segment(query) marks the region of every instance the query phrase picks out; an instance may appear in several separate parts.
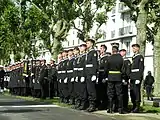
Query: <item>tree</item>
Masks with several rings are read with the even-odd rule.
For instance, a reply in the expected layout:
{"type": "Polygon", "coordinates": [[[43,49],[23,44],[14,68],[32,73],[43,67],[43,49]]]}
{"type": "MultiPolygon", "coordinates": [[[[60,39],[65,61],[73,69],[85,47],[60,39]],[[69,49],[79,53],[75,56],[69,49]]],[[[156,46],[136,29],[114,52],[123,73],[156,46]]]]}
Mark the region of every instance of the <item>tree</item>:
{"type": "Polygon", "coordinates": [[[151,7],[149,17],[150,19],[148,20],[149,22],[152,26],[150,29],[151,31],[152,37],[151,41],[152,40],[154,48],[154,54],[153,59],[154,57],[153,61],[154,59],[154,70],[155,84],[155,88],[154,93],[157,97],[158,96],[160,95],[160,88],[159,90],[160,84],[160,73],[159,75],[160,69],[159,65],[160,63],[160,10],[159,6],[160,4],[160,0],[153,0],[151,4],[150,5],[150,9],[151,7]]]}
{"type": "Polygon", "coordinates": [[[80,20],[82,27],[82,28],[77,27],[75,23],[76,22],[77,22],[76,20],[72,21],[72,25],[74,29],[76,29],[78,33],[77,37],[81,40],[84,41],[86,38],[91,37],[89,34],[96,22],[96,30],[94,39],[97,40],[102,37],[102,34],[100,33],[99,32],[100,27],[105,23],[107,22],[107,12],[111,11],[112,8],[115,4],[115,0],[84,0],[79,3],[80,2],[75,2],[75,6],[77,14],[77,18],[80,20]]]}

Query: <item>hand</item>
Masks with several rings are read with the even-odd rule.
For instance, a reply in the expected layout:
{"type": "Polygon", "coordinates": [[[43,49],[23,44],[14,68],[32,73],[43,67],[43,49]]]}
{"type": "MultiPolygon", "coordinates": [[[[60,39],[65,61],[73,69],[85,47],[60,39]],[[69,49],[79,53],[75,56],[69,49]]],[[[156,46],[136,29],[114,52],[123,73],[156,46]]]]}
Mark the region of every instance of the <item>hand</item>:
{"type": "Polygon", "coordinates": [[[140,84],[140,80],[136,80],[135,83],[136,84],[140,84]]]}
{"type": "Polygon", "coordinates": [[[37,83],[39,83],[39,80],[37,80],[37,83]]]}
{"type": "Polygon", "coordinates": [[[71,78],[71,82],[74,82],[74,78],[71,78]]]}
{"type": "Polygon", "coordinates": [[[85,81],[85,77],[81,77],[80,81],[83,82],[85,81]]]}
{"type": "Polygon", "coordinates": [[[75,79],[76,82],[78,82],[78,75],[75,79]]]}
{"type": "Polygon", "coordinates": [[[95,81],[97,78],[94,74],[91,79],[93,81],[95,81]]]}
{"type": "Polygon", "coordinates": [[[60,84],[61,83],[61,79],[59,79],[60,84]]]}
{"type": "Polygon", "coordinates": [[[64,83],[67,83],[68,78],[65,78],[64,81],[64,83]]]}

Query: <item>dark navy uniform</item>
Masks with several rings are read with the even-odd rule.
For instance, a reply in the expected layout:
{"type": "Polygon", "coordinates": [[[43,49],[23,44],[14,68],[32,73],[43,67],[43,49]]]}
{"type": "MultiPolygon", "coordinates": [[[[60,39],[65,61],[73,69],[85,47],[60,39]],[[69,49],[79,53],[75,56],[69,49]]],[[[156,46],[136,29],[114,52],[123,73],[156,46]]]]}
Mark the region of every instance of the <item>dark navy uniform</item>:
{"type": "Polygon", "coordinates": [[[139,54],[135,54],[132,58],[131,66],[130,83],[130,90],[131,100],[133,104],[133,109],[137,109],[135,110],[136,112],[139,108],[141,100],[141,94],[140,90],[141,86],[141,83],[143,79],[144,65],[144,58],[143,56],[139,54]],[[140,83],[135,83],[138,82],[140,83]]]}
{"type": "Polygon", "coordinates": [[[126,110],[128,110],[128,103],[129,99],[128,92],[128,88],[129,78],[131,71],[131,63],[129,59],[125,58],[124,59],[123,71],[122,76],[123,81],[122,79],[123,85],[123,108],[126,110]]]}
{"type": "Polygon", "coordinates": [[[57,76],[58,86],[58,90],[61,103],[62,102],[64,102],[64,97],[62,92],[63,88],[62,81],[62,69],[63,61],[60,61],[57,65],[57,76]]]}
{"type": "Polygon", "coordinates": [[[70,104],[74,104],[75,102],[75,97],[74,84],[73,68],[74,57],[73,59],[73,57],[70,59],[68,59],[67,64],[67,71],[68,85],[68,89],[70,101],[70,104]]]}
{"type": "Polygon", "coordinates": [[[60,69],[62,69],[61,73],[62,77],[61,76],[62,80],[62,84],[61,82],[62,88],[62,93],[64,97],[65,101],[63,102],[68,103],[69,102],[69,98],[68,85],[67,71],[67,65],[68,59],[64,59],[62,62],[62,68],[60,69]]]}
{"type": "Polygon", "coordinates": [[[95,48],[90,48],[87,53],[86,56],[86,64],[85,68],[86,78],[87,89],[88,95],[89,104],[90,104],[89,108],[86,110],[89,112],[93,111],[95,109],[96,93],[96,89],[95,87],[97,78],[98,66],[98,55],[97,50],[93,49],[95,48]]]}
{"type": "Polygon", "coordinates": [[[47,79],[48,75],[48,72],[47,67],[48,66],[45,65],[41,66],[40,70],[40,74],[39,81],[41,88],[41,97],[42,99],[46,99],[46,98],[48,95],[48,89],[49,91],[48,86],[48,77],[47,79]]]}
{"type": "Polygon", "coordinates": [[[107,106],[107,81],[105,81],[105,77],[104,72],[106,62],[107,64],[107,59],[109,55],[107,54],[102,55],[104,56],[100,56],[99,61],[99,69],[98,80],[98,84],[96,85],[97,97],[97,105],[98,109],[105,109],[107,106]]]}
{"type": "Polygon", "coordinates": [[[109,111],[112,112],[113,110],[113,104],[115,95],[115,93],[118,99],[118,103],[119,103],[118,105],[119,111],[122,111],[123,107],[123,100],[122,85],[122,79],[121,72],[122,74],[123,61],[124,63],[123,59],[120,54],[114,54],[109,57],[108,56],[108,60],[105,67],[106,78],[108,78],[108,83],[107,90],[109,102],[109,111]]]}

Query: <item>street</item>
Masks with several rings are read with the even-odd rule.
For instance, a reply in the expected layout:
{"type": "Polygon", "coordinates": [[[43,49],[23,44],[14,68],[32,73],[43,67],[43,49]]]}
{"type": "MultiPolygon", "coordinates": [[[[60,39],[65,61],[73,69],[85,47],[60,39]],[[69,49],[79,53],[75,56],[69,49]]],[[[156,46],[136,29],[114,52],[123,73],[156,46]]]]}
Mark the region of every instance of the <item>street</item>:
{"type": "Polygon", "coordinates": [[[28,101],[22,100],[12,96],[8,96],[0,95],[0,120],[87,120],[112,120],[114,119],[110,116],[99,115],[91,114],[84,112],[73,110],[71,109],[58,107],[57,105],[50,105],[43,103],[39,103],[31,101],[28,101]]]}

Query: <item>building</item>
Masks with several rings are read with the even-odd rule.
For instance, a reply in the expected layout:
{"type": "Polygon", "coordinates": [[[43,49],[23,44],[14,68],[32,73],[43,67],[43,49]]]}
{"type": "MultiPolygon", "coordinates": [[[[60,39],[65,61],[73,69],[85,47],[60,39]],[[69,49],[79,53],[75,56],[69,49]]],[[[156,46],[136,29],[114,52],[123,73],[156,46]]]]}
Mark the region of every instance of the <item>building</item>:
{"type": "MultiPolygon", "coordinates": [[[[106,44],[108,48],[108,52],[110,52],[112,47],[111,48],[111,43],[116,42],[120,44],[120,49],[124,48],[125,49],[127,50],[127,56],[130,60],[132,56],[133,55],[131,45],[136,43],[136,33],[137,33],[134,21],[131,20],[130,14],[129,11],[131,10],[122,3],[117,0],[116,3],[115,7],[113,8],[111,12],[107,13],[108,19],[107,23],[101,26],[100,30],[103,34],[103,37],[97,41],[96,47],[97,45],[98,49],[101,44],[106,44]]],[[[145,62],[145,69],[144,74],[146,75],[148,71],[154,72],[153,69],[153,47],[151,43],[147,43],[146,45],[145,62]]],[[[66,41],[62,43],[64,48],[67,49],[72,48],[82,43],[84,43],[78,39],[77,36],[77,32],[75,29],[71,29],[67,37],[67,41],[66,41]]],[[[76,24],[80,29],[80,20],[76,19],[76,24]]],[[[92,31],[91,29],[91,33],[92,35],[92,31]]],[[[94,25],[93,28],[94,30],[94,25]]]]}

